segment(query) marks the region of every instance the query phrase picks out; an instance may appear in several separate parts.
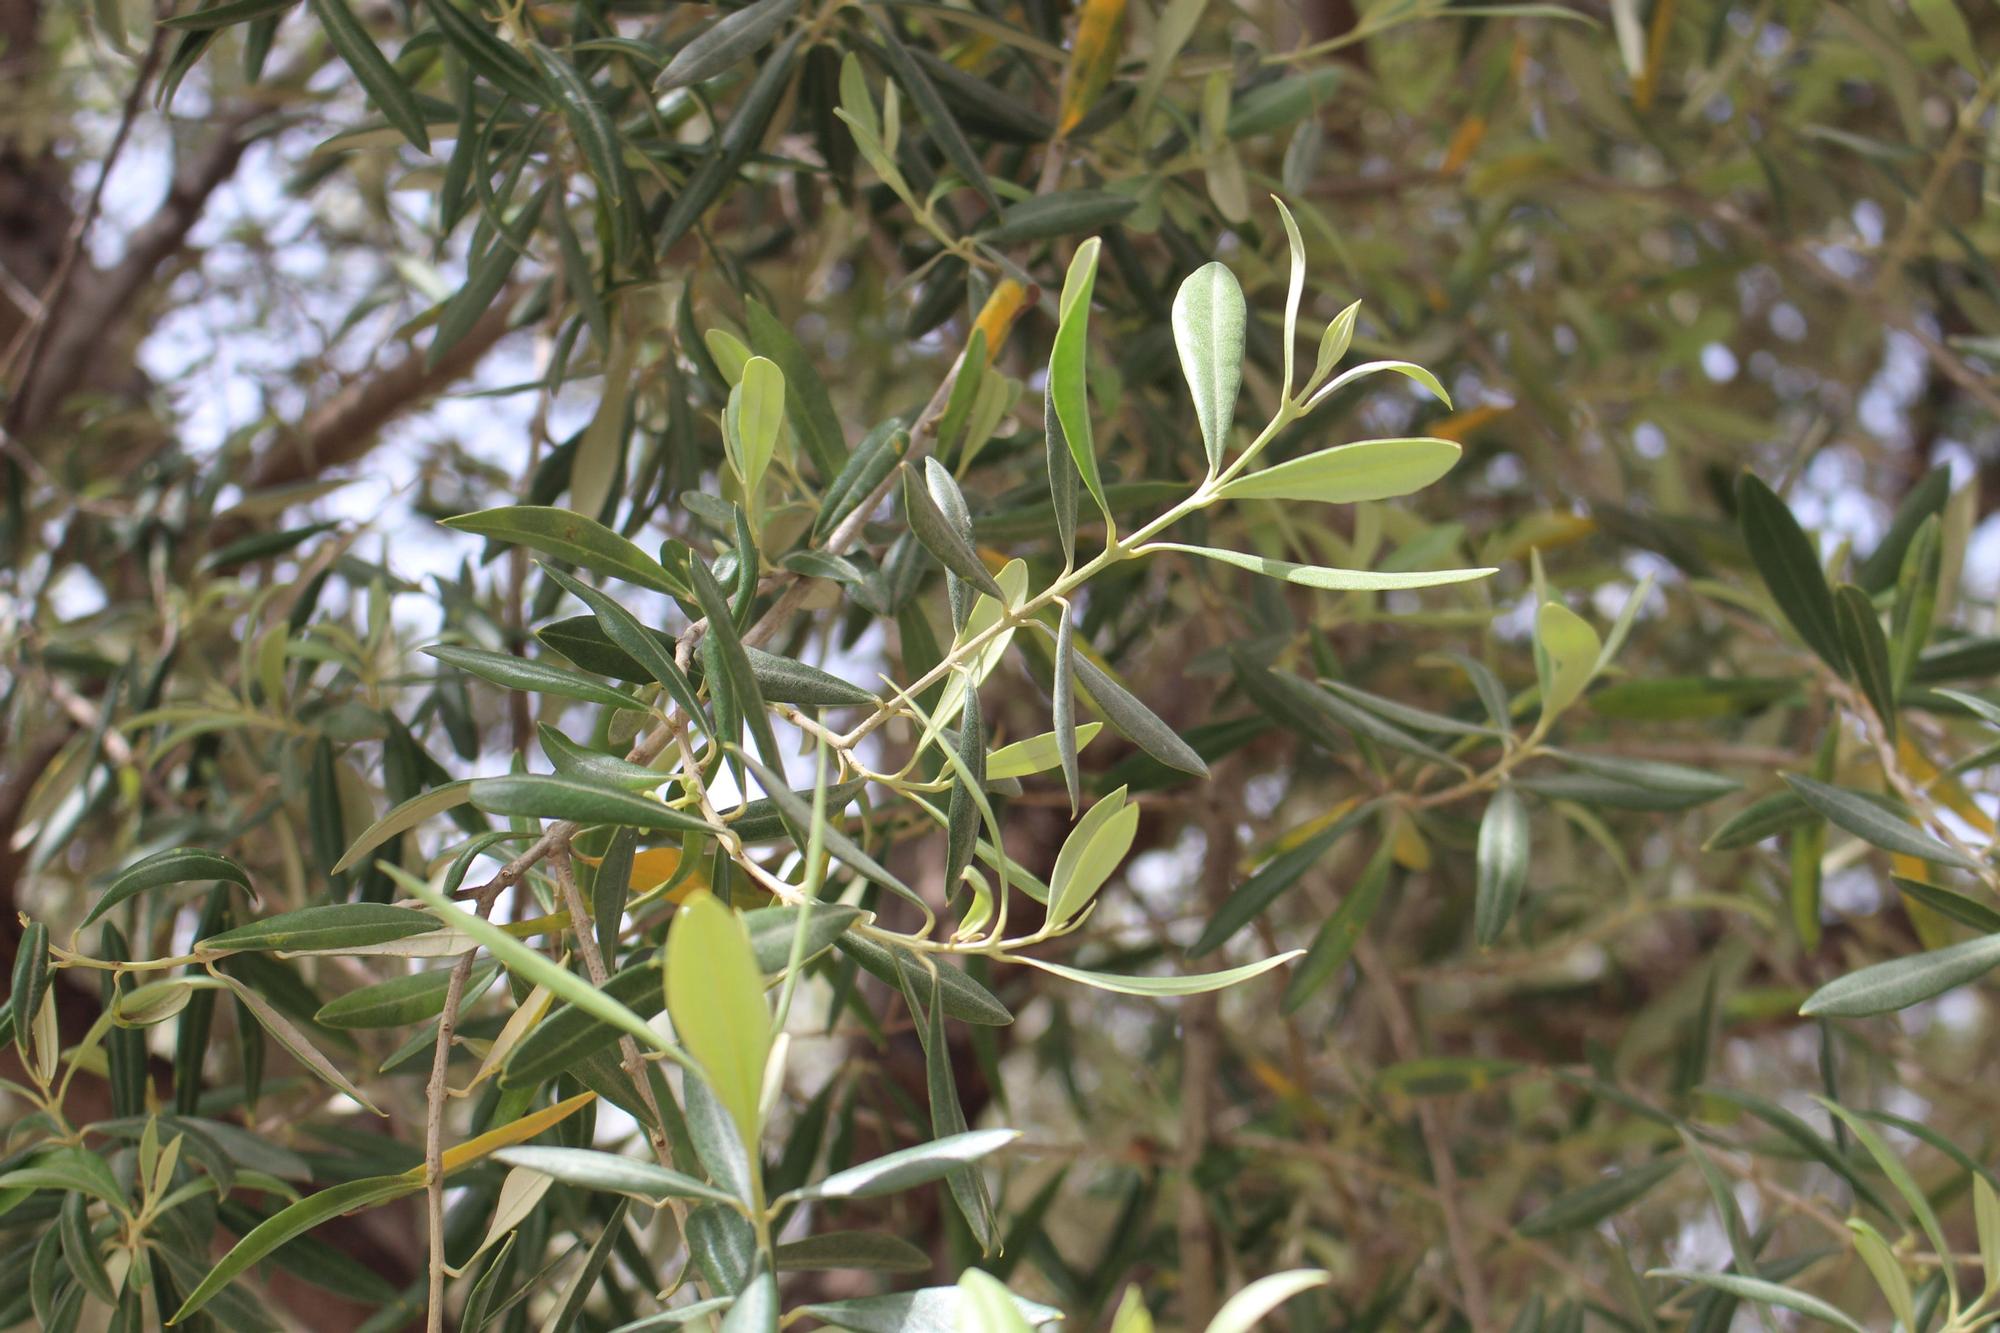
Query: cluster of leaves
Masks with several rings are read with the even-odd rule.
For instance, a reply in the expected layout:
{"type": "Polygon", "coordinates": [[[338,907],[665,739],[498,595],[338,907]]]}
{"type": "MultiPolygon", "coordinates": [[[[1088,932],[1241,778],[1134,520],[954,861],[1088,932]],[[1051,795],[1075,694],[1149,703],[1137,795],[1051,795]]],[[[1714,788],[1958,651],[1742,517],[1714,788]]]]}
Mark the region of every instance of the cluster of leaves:
{"type": "MultiPolygon", "coordinates": [[[[1985,1140],[1937,1127],[1982,1100],[1938,997],[1971,996],[2000,957],[1992,810],[2000,639],[1965,585],[1979,490],[1924,471],[1865,558],[1822,546],[1742,460],[1799,407],[1662,389],[1702,347],[1739,272],[1818,261],[1807,213],[1847,222],[1818,154],[1859,155],[1917,201],[1893,251],[1938,273],[1952,344],[1876,289],[1815,325],[1909,328],[1981,405],[1970,330],[1995,334],[1979,221],[1933,225],[1991,96],[1971,31],[1947,0],[1828,19],[1613,0],[1608,31],[1546,6],[1371,5],[1344,33],[1287,52],[1230,42],[1233,16],[1187,0],[1149,10],[759,1],[717,15],[428,0],[380,21],[340,0],[220,0],[166,18],[132,71],[166,103],[242,83],[299,98],[330,50],[337,134],[300,159],[299,189],[390,168],[447,283],[411,253],[341,323],[391,309],[433,373],[502,324],[541,330],[537,419],[518,476],[432,480],[434,514],[485,552],[426,589],[338,524],[276,522],[311,493],[230,494],[229,457],[80,485],[138,497],[105,528],[159,577],[75,628],[40,593],[12,710],[53,702],[76,721],[20,811],[25,916],[2,1025],[20,1067],[0,1190],[15,1323],[263,1327],[297,1281],[371,1306],[370,1324],[1015,1330],[1067,1316],[1145,1333],[1156,1307],[1231,1333],[1286,1305],[1295,1327],[1721,1328],[1782,1309],[1836,1324],[1968,1333],[2000,1318],[2000,1217],[1985,1140]],[[1439,35],[1464,44],[1441,180],[1462,180],[1439,256],[1401,248],[1415,221],[1339,227],[1325,185],[1356,85],[1396,124],[1452,76],[1439,35]],[[1735,208],[1587,169],[1620,153],[1676,45],[1705,51],[1648,151],[1767,189],[1798,245],[1769,241],[1735,208]],[[1707,127],[1733,76],[1782,103],[1794,77],[1772,34],[1816,44],[1773,147],[1707,127]],[[422,1262],[387,1279],[330,1238],[356,1214],[400,1221],[422,1262]],[[1869,115],[1922,137],[1924,95],[1959,108],[1925,188],[1869,115]],[[1563,70],[1575,116],[1500,118],[1530,63],[1563,70]],[[1660,428],[1677,448],[1610,484],[1602,429],[1660,428]],[[1638,203],[1669,212],[1670,277],[1628,269],[1638,203]],[[1692,1229],[1720,1220],[1721,1269],[1666,1263],[1692,1229]],[[1866,58],[1883,66],[1872,112],[1831,96],[1866,58]],[[566,439],[547,436],[548,407],[584,386],[592,407],[566,439]],[[1906,1068],[1924,1070],[1926,1108],[1874,1109],[1906,1068]],[[1603,261],[1604,300],[1542,285],[1603,261]],[[1892,894],[1860,912],[1828,889],[1859,878],[1892,894]],[[1519,509],[1522,459],[1549,507],[1519,509]],[[1308,274],[1307,234],[1343,276],[1308,274]]],[[[127,41],[115,0],[93,16],[107,47],[127,41]]],[[[94,532],[90,493],[59,516],[94,532]]]]}

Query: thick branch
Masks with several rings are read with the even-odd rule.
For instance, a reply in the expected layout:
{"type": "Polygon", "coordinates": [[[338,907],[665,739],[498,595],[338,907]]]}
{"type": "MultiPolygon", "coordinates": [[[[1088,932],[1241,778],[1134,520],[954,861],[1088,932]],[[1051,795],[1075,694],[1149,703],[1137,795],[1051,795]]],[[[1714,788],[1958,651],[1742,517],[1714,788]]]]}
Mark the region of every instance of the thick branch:
{"type": "Polygon", "coordinates": [[[432,367],[423,352],[413,350],[401,360],[377,373],[354,379],[308,415],[297,431],[278,440],[254,459],[242,481],[245,490],[269,489],[311,480],[327,470],[356,462],[373,448],[385,426],[471,373],[510,329],[508,313],[518,292],[509,291],[432,367]]]}

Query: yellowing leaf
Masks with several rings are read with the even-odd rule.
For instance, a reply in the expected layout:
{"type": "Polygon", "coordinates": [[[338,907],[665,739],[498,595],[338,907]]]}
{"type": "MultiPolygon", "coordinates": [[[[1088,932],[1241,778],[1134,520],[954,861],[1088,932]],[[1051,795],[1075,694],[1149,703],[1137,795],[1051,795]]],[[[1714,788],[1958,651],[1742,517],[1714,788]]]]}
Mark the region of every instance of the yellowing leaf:
{"type": "Polygon", "coordinates": [[[987,365],[992,363],[1011,328],[1028,301],[1029,294],[1020,282],[1008,277],[996,285],[980,309],[974,324],[975,330],[984,334],[987,365]]]}
{"type": "MultiPolygon", "coordinates": [[[[448,1175],[503,1148],[526,1142],[565,1119],[597,1098],[595,1092],[584,1092],[527,1115],[445,1150],[441,1162],[444,1172],[448,1175]]],[[[423,1167],[419,1166],[406,1173],[421,1183],[424,1175],[423,1167]]]]}
{"type": "Polygon", "coordinates": [[[1067,135],[1086,115],[1109,80],[1119,55],[1119,31],[1125,8],[1125,0],[1085,0],[1063,80],[1058,131],[1060,135],[1067,135]]]}
{"type": "Polygon", "coordinates": [[[1537,640],[1545,660],[1545,671],[1542,682],[1542,717],[1551,721],[1580,696],[1594,674],[1602,646],[1598,634],[1588,622],[1559,603],[1547,602],[1538,611],[1536,630],[1537,640]]]}

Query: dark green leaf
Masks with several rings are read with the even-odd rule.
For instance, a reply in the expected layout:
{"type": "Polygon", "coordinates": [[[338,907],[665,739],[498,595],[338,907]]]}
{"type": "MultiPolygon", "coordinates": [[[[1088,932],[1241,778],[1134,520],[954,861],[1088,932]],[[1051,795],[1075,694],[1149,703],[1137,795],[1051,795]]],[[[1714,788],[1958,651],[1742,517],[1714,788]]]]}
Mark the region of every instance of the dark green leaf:
{"type": "Polygon", "coordinates": [[[176,848],[166,850],[145,858],[124,870],[110,885],[78,926],[79,931],[90,926],[113,908],[146,890],[170,884],[219,881],[237,884],[246,889],[252,889],[248,873],[231,858],[196,848],[176,848]]]}
{"type": "Polygon", "coordinates": [[[1739,478],[1736,491],[1739,524],[1753,562],[1777,605],[1802,640],[1838,673],[1845,674],[1848,666],[1841,645],[1832,595],[1824,576],[1816,548],[1783,501],[1757,476],[1745,471],[1739,478]]]}
{"type": "Polygon", "coordinates": [[[603,824],[679,832],[712,832],[700,816],[683,813],[649,797],[572,778],[522,774],[473,780],[470,788],[472,805],[491,814],[565,820],[588,825],[603,824]]]}
{"type": "Polygon", "coordinates": [[[364,948],[438,930],[440,924],[426,913],[380,903],[340,903],[302,909],[257,920],[199,941],[198,952],[205,954],[246,951],[306,952],[364,948]]]}
{"type": "Polygon", "coordinates": [[[1530,824],[1527,809],[1512,786],[1503,783],[1490,801],[1479,825],[1476,856],[1475,939],[1480,948],[1490,948],[1496,943],[1515,910],[1527,878],[1530,861],[1530,824]]]}
{"type": "Polygon", "coordinates": [[[645,706],[632,697],[570,669],[542,661],[467,647],[432,645],[421,650],[429,656],[506,688],[558,696],[618,709],[641,710],[645,706]]]}
{"type": "Polygon", "coordinates": [[[1833,824],[1874,847],[1964,869],[1980,869],[1979,863],[1887,810],[1879,801],[1858,792],[1794,774],[1781,775],[1798,797],[1833,824]]]}

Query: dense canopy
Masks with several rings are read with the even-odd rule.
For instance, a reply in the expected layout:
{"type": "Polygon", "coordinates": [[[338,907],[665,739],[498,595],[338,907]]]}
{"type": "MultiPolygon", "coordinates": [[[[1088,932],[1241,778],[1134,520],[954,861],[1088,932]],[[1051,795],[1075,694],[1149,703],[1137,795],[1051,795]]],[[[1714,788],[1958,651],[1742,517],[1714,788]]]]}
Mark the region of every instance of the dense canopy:
{"type": "Polygon", "coordinates": [[[662,5],[613,0],[0,0],[0,925],[8,967],[0,1049],[0,1327],[298,1329],[1384,1330],[1978,1329],[2000,1322],[2000,1207],[1993,1124],[2000,815],[2000,21],[1958,0],[1299,0],[788,0],[662,5]]]}

